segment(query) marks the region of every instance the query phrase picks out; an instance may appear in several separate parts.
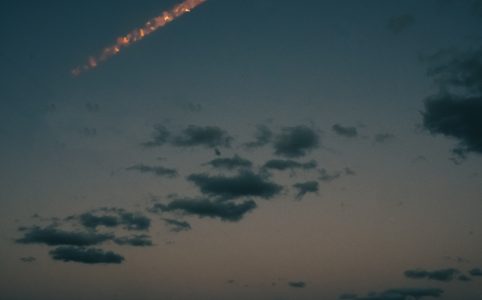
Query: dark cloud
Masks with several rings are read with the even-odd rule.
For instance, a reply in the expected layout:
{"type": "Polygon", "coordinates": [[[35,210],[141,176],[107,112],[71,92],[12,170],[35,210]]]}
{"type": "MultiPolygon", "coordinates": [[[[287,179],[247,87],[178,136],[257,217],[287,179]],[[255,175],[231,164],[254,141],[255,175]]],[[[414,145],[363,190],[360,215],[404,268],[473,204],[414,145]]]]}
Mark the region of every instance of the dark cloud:
{"type": "Polygon", "coordinates": [[[433,134],[440,134],[457,139],[460,144],[453,150],[457,155],[464,157],[466,153],[471,152],[482,154],[482,97],[471,97],[463,98],[447,94],[443,94],[426,100],[425,105],[425,110],[423,114],[423,126],[433,134]]]}
{"type": "Polygon", "coordinates": [[[307,182],[297,183],[292,186],[297,190],[297,192],[296,199],[300,200],[308,193],[318,193],[319,189],[319,183],[316,181],[309,181],[307,182]]]}
{"type": "Polygon", "coordinates": [[[356,174],[356,172],[352,169],[348,167],[347,167],[343,169],[345,170],[344,171],[345,175],[350,176],[355,176],[356,174]]]}
{"type": "Polygon", "coordinates": [[[404,15],[395,16],[391,18],[390,19],[387,26],[390,31],[395,34],[398,34],[402,32],[414,24],[415,20],[415,19],[412,15],[406,14],[402,14],[404,15]]]}
{"type": "Polygon", "coordinates": [[[332,130],[338,135],[343,136],[349,138],[353,138],[358,136],[358,131],[356,127],[350,126],[344,126],[339,124],[335,124],[332,126],[332,130]]]}
{"type": "Polygon", "coordinates": [[[482,269],[478,268],[475,268],[471,270],[470,269],[469,273],[471,276],[478,277],[482,276],[482,269]]]}
{"type": "Polygon", "coordinates": [[[359,296],[355,294],[345,294],[339,297],[341,299],[366,300],[400,300],[421,299],[427,297],[439,298],[443,295],[443,290],[435,288],[401,288],[399,289],[391,289],[384,291],[380,293],[371,293],[366,296],[359,296]]]}
{"type": "Polygon", "coordinates": [[[460,271],[456,269],[450,268],[446,269],[444,269],[431,271],[423,270],[424,269],[409,270],[405,271],[404,274],[407,278],[416,279],[427,279],[446,282],[454,280],[455,277],[460,271]]]}
{"type": "Polygon", "coordinates": [[[112,239],[115,237],[111,234],[105,234],[92,232],[70,231],[66,231],[53,227],[49,227],[43,228],[35,226],[24,230],[24,236],[16,241],[17,243],[28,244],[44,244],[52,246],[61,245],[86,246],[96,245],[112,239]]]}
{"type": "Polygon", "coordinates": [[[255,140],[252,142],[247,143],[244,145],[248,148],[255,148],[264,146],[272,142],[273,138],[273,132],[267,126],[263,125],[259,125],[255,134],[255,140]]]}
{"type": "Polygon", "coordinates": [[[119,264],[124,261],[124,257],[114,252],[110,251],[105,251],[101,249],[95,248],[76,247],[68,246],[59,247],[50,251],[49,253],[52,258],[56,260],[67,262],[75,262],[87,264],[119,264]]]}
{"type": "Polygon", "coordinates": [[[150,240],[150,236],[146,235],[142,234],[144,235],[136,235],[123,237],[115,238],[113,241],[117,244],[122,246],[126,245],[130,246],[141,247],[152,246],[153,244],[151,238],[150,240]]]}
{"type": "Polygon", "coordinates": [[[164,219],[165,224],[169,226],[171,230],[171,231],[176,232],[187,231],[191,230],[191,226],[188,222],[184,221],[180,221],[180,220],[164,218],[163,221],[164,219]]]}
{"type": "Polygon", "coordinates": [[[159,203],[155,204],[151,211],[156,212],[179,212],[190,215],[195,215],[199,217],[219,218],[224,221],[228,221],[235,222],[241,220],[245,214],[251,211],[257,207],[256,203],[254,201],[250,200],[245,201],[238,204],[230,202],[212,200],[204,198],[197,199],[185,198],[179,198],[173,200],[167,204],[163,204],[159,203]]]}
{"type": "Polygon", "coordinates": [[[290,282],[287,284],[291,287],[296,288],[304,288],[306,287],[306,283],[302,281],[297,281],[295,282],[290,282]]]}
{"type": "Polygon", "coordinates": [[[319,170],[319,177],[318,179],[325,182],[330,182],[335,180],[341,177],[342,175],[342,173],[338,171],[331,173],[330,173],[325,169],[323,168],[319,170]]]}
{"type": "Polygon", "coordinates": [[[167,129],[166,127],[159,125],[154,128],[154,132],[150,141],[142,144],[147,147],[161,146],[168,142],[169,139],[171,134],[170,133],[167,129]]]}
{"type": "Polygon", "coordinates": [[[136,171],[143,173],[151,173],[157,176],[162,177],[173,178],[178,176],[178,172],[174,169],[167,168],[160,166],[149,166],[142,164],[138,164],[127,168],[125,170],[136,171]]]}
{"type": "Polygon", "coordinates": [[[229,147],[233,139],[226,131],[218,127],[214,126],[201,126],[191,125],[184,129],[181,134],[173,138],[172,143],[174,146],[183,147],[187,147],[202,146],[210,148],[221,147],[229,147]]]}
{"type": "Polygon", "coordinates": [[[457,277],[459,278],[456,278],[460,281],[464,282],[468,282],[472,280],[470,277],[463,274],[457,277]]]}
{"type": "Polygon", "coordinates": [[[312,160],[308,162],[302,163],[292,160],[286,160],[274,159],[268,161],[263,165],[263,169],[269,169],[281,171],[288,170],[301,169],[305,170],[314,169],[317,167],[317,162],[313,160],[312,160]]]}
{"type": "MultiPolygon", "coordinates": [[[[148,230],[152,221],[146,216],[140,213],[128,212],[123,209],[119,208],[102,208],[93,211],[82,214],[78,217],[82,225],[88,228],[95,229],[100,226],[111,227],[124,226],[125,229],[130,230],[148,230]]],[[[77,217],[71,217],[68,219],[74,219],[77,217]]]]}
{"type": "Polygon", "coordinates": [[[388,133],[379,133],[374,136],[374,141],[377,143],[383,143],[388,142],[394,139],[396,137],[392,134],[388,133]]]}
{"type": "Polygon", "coordinates": [[[340,299],[355,299],[357,298],[357,294],[350,293],[346,293],[341,295],[337,298],[340,299]]]}
{"type": "Polygon", "coordinates": [[[465,158],[466,154],[471,152],[481,154],[482,152],[482,48],[472,52],[462,53],[451,51],[440,52],[428,59],[433,64],[429,69],[428,74],[440,85],[440,91],[436,94],[426,99],[423,114],[423,126],[431,133],[435,135],[440,134],[457,140],[459,144],[453,151],[459,158],[465,158]]]}
{"type": "Polygon", "coordinates": [[[32,263],[36,261],[36,258],[31,256],[27,257],[21,257],[20,260],[21,261],[25,263],[32,263]]]}
{"type": "Polygon", "coordinates": [[[202,193],[211,196],[219,197],[227,199],[231,199],[248,196],[257,197],[268,199],[277,195],[281,192],[282,188],[281,186],[268,180],[266,176],[253,173],[252,171],[242,170],[236,176],[229,177],[221,175],[217,176],[211,176],[207,174],[193,174],[188,177],[188,179],[198,186],[202,193]]]}
{"type": "Polygon", "coordinates": [[[304,156],[311,151],[319,147],[319,136],[317,132],[311,128],[306,126],[296,126],[294,127],[287,127],[282,130],[282,132],[275,137],[274,144],[275,154],[291,158],[300,157],[304,156]]]}
{"type": "Polygon", "coordinates": [[[252,167],[253,163],[252,162],[237,155],[236,155],[231,158],[220,158],[212,160],[209,162],[207,164],[215,168],[231,170],[241,168],[248,168],[252,167]]]}

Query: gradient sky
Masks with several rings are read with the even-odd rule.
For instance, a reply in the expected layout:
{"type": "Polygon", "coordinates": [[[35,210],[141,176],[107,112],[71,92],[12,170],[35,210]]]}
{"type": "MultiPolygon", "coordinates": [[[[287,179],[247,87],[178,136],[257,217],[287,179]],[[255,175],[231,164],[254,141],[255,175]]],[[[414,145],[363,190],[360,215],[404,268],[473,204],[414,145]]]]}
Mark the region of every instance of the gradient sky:
{"type": "Polygon", "coordinates": [[[482,2],[470,0],[362,0],[211,0],[91,71],[74,78],[69,71],[126,33],[177,4],[178,0],[110,1],[17,1],[0,1],[0,61],[0,298],[8,300],[113,299],[250,299],[297,300],[326,299],[406,300],[413,299],[482,300],[482,2]],[[269,163],[286,166],[284,170],[275,170],[269,163]]]}

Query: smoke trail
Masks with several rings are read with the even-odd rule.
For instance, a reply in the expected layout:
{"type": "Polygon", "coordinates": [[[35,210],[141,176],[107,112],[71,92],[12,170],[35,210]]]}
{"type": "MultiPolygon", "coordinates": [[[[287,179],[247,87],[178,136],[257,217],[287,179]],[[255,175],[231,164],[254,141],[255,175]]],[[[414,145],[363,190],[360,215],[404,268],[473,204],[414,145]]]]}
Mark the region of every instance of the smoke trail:
{"type": "Polygon", "coordinates": [[[101,63],[116,55],[124,48],[143,39],[147,36],[183,15],[189,12],[206,1],[208,0],[186,0],[171,9],[162,13],[162,14],[150,20],[143,26],[128,33],[127,35],[119,37],[114,45],[104,48],[98,56],[93,56],[89,57],[86,63],[75,68],[71,72],[73,76],[77,76],[84,72],[88,71],[97,67],[101,63]]]}

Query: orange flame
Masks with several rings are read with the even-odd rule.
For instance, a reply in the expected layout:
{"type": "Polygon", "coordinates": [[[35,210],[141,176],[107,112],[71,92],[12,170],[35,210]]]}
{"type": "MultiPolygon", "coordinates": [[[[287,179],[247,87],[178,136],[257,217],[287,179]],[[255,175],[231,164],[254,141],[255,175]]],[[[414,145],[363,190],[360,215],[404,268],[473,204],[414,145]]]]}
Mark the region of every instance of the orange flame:
{"type": "Polygon", "coordinates": [[[71,72],[73,76],[77,76],[84,72],[88,71],[97,67],[100,63],[105,61],[117,54],[124,48],[129,46],[132,44],[141,40],[155,31],[173,21],[183,15],[190,12],[195,8],[208,0],[186,0],[171,9],[162,13],[163,14],[154,18],[145,23],[143,27],[134,30],[128,33],[127,35],[117,38],[116,43],[114,45],[104,48],[98,56],[94,57],[89,57],[86,63],[75,68],[71,72]]]}

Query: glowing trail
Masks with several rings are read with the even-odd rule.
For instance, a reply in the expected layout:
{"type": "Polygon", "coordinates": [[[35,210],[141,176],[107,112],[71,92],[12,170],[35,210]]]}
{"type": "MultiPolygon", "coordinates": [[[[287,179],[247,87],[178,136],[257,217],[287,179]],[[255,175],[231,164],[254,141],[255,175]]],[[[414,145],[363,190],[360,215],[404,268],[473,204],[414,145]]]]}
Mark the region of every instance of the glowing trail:
{"type": "Polygon", "coordinates": [[[97,67],[100,63],[105,61],[117,54],[124,48],[129,46],[132,44],[141,40],[155,31],[194,9],[198,6],[207,1],[208,0],[186,0],[171,9],[162,13],[163,14],[150,20],[143,26],[130,32],[127,35],[119,37],[114,45],[104,48],[99,56],[93,56],[89,57],[86,63],[75,68],[71,72],[73,76],[77,76],[84,72],[88,71],[97,67]]]}

